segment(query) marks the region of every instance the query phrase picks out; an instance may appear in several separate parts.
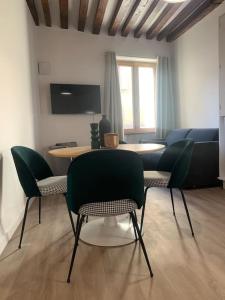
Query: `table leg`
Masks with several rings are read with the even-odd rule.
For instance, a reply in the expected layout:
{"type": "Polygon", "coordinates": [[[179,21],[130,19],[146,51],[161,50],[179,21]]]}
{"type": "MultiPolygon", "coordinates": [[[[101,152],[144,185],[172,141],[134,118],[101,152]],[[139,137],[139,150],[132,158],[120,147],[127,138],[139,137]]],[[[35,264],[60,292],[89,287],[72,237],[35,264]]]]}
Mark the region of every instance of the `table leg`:
{"type": "Polygon", "coordinates": [[[124,216],[110,217],[100,218],[89,222],[83,225],[81,232],[80,239],[84,242],[88,244],[99,246],[111,247],[116,246],[121,246],[129,244],[135,242],[135,236],[132,223],[128,215],[124,216]]]}

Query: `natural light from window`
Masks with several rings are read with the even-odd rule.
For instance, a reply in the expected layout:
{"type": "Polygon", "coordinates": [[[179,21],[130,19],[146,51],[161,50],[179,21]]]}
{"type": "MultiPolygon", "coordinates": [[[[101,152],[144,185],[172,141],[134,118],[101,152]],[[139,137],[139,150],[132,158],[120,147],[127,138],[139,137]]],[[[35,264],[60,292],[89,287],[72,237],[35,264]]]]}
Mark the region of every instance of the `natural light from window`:
{"type": "Polygon", "coordinates": [[[138,68],[139,74],[139,93],[140,115],[140,128],[155,128],[155,103],[154,82],[154,72],[153,68],[141,67],[138,68]]]}
{"type": "Polygon", "coordinates": [[[121,95],[122,106],[123,120],[123,124],[125,131],[125,133],[128,132],[132,133],[153,132],[155,129],[156,120],[155,115],[155,76],[156,64],[152,63],[135,62],[119,61],[118,64],[121,95]]]}
{"type": "Polygon", "coordinates": [[[133,102],[132,97],[133,99],[132,82],[132,68],[129,66],[121,66],[119,72],[120,81],[121,99],[122,103],[123,121],[124,128],[128,129],[132,129],[134,125],[133,122],[133,102]]]}

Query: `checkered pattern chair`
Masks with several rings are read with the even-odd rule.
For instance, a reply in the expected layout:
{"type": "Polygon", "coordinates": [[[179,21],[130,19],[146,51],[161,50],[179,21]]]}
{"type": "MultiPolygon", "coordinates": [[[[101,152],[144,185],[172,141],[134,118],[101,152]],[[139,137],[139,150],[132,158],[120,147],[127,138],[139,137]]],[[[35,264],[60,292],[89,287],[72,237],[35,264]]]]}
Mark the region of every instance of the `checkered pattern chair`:
{"type": "Polygon", "coordinates": [[[96,216],[107,217],[125,214],[130,214],[133,223],[135,235],[138,236],[151,276],[153,275],[148,257],[137,221],[135,210],[142,207],[144,199],[144,189],[143,166],[140,157],[135,152],[120,150],[99,150],[84,154],[74,159],[69,168],[67,186],[68,186],[67,199],[69,209],[78,216],[76,236],[67,282],[70,282],[70,278],[77,249],[82,224],[86,216],[96,216]]]}
{"type": "Polygon", "coordinates": [[[164,188],[169,188],[172,202],[173,214],[175,215],[174,201],[173,194],[173,188],[177,188],[180,190],[185,209],[189,223],[192,234],[194,236],[193,228],[192,225],[184,194],[182,188],[189,170],[193,148],[194,143],[190,140],[182,140],[175,143],[168,147],[164,152],[161,157],[156,171],[145,171],[144,173],[145,195],[145,200],[143,206],[141,220],[141,232],[143,225],[144,218],[146,199],[148,190],[153,187],[164,188]]]}
{"type": "MultiPolygon", "coordinates": [[[[54,176],[48,164],[40,154],[33,150],[29,148],[21,146],[16,146],[11,148],[11,151],[17,172],[21,185],[27,198],[24,215],[20,237],[19,248],[21,247],[27,214],[30,199],[35,197],[39,199],[39,225],[41,222],[41,199],[46,196],[60,194],[65,194],[67,191],[67,176],[54,176]]],[[[74,233],[75,235],[75,229],[72,217],[70,210],[68,210],[70,219],[74,233]]]]}

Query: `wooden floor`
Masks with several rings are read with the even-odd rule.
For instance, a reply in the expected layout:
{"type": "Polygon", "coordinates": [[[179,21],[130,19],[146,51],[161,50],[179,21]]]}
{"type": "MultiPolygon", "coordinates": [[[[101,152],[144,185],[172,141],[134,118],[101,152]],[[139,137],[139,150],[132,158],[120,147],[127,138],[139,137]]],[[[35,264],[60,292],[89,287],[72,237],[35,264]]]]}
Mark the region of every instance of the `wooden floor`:
{"type": "Polygon", "coordinates": [[[70,285],[65,282],[68,269],[74,240],[70,225],[64,200],[63,198],[48,198],[43,205],[43,217],[41,226],[37,224],[38,218],[37,203],[34,203],[29,212],[22,250],[17,250],[19,239],[20,227],[0,258],[0,300],[33,300],[37,299],[96,300],[138,299],[177,300],[215,300],[225,299],[225,191],[218,188],[211,189],[185,191],[196,236],[196,240],[192,238],[182,203],[177,192],[175,201],[177,216],[177,220],[173,217],[168,190],[152,189],[149,193],[146,211],[144,240],[150,257],[155,278],[151,279],[142,253],[139,244],[115,248],[104,248],[89,246],[80,242],[74,269],[70,285]]]}

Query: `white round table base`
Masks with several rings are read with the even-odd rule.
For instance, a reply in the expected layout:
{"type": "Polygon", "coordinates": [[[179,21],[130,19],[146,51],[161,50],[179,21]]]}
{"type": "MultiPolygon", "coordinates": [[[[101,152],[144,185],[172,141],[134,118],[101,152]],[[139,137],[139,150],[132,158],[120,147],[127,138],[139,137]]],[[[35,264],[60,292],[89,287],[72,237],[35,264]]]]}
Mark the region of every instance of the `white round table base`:
{"type": "Polygon", "coordinates": [[[110,217],[93,220],[83,225],[80,236],[81,241],[85,242],[85,243],[98,246],[113,247],[127,245],[135,242],[135,236],[133,228],[132,222],[127,216],[125,219],[123,215],[123,218],[119,217],[110,217]]]}

